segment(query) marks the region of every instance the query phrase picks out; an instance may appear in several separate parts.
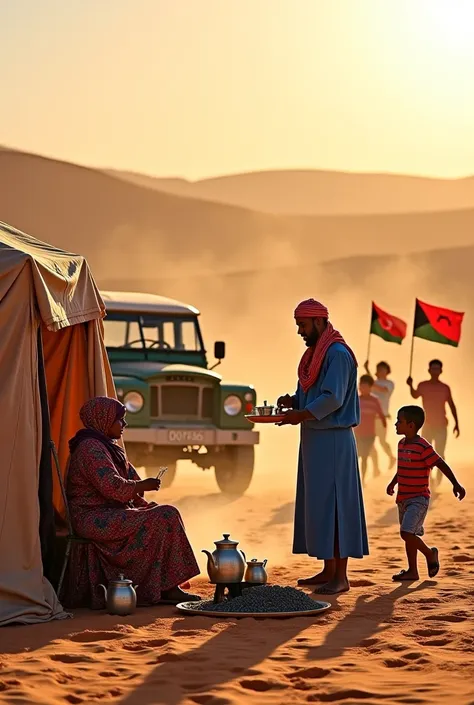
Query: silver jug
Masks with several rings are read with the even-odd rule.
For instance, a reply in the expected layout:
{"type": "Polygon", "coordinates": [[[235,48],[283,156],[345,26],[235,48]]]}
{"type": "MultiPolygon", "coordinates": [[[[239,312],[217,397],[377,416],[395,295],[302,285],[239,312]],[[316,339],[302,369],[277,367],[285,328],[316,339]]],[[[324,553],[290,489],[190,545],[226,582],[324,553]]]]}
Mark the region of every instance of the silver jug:
{"type": "Polygon", "coordinates": [[[248,583],[259,584],[266,584],[268,579],[265,567],[267,563],[267,558],[263,561],[259,561],[255,558],[247,562],[247,568],[245,572],[244,581],[248,583]]]}
{"type": "Polygon", "coordinates": [[[131,580],[125,579],[123,574],[120,574],[118,580],[113,580],[109,581],[108,589],[102,584],[97,585],[103,589],[106,601],[106,605],[108,613],[113,615],[124,616],[132,614],[135,610],[137,601],[137,597],[135,591],[138,585],[133,586],[131,580]]]}
{"type": "Polygon", "coordinates": [[[222,540],[215,542],[216,550],[212,554],[206,550],[201,551],[208,556],[207,568],[210,581],[212,584],[221,583],[226,584],[241,583],[245,570],[245,564],[246,560],[245,555],[242,551],[237,550],[238,542],[230,539],[230,534],[224,534],[222,540]]]}

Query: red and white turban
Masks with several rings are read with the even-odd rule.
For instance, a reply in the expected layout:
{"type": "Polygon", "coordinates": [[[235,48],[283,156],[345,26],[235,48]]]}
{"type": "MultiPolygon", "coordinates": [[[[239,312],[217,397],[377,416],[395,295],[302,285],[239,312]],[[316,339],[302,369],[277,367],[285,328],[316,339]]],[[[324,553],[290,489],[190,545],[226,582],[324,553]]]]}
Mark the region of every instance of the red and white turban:
{"type": "Polygon", "coordinates": [[[312,298],[300,302],[296,308],[294,314],[295,319],[300,318],[323,318],[328,319],[329,315],[328,313],[328,309],[321,303],[312,298]]]}
{"type": "Polygon", "coordinates": [[[325,328],[314,345],[306,350],[301,359],[298,369],[298,374],[300,385],[305,393],[316,383],[322,368],[326,354],[331,346],[335,343],[341,344],[348,350],[352,357],[355,365],[357,366],[357,361],[353,352],[339,332],[333,328],[332,324],[328,320],[328,309],[322,304],[312,299],[307,299],[299,304],[296,308],[294,313],[295,319],[308,318],[323,318],[328,321],[325,328]]]}

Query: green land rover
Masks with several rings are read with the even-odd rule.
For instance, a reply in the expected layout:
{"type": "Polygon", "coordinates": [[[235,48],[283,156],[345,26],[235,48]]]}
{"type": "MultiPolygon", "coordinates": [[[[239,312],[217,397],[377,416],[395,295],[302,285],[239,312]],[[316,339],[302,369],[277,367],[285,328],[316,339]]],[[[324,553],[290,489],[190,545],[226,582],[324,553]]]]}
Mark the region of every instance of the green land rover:
{"type": "Polygon", "coordinates": [[[104,323],[106,345],[118,397],[128,410],[124,439],[130,462],[137,467],[145,467],[147,475],[157,475],[160,466],[168,466],[168,472],[162,477],[162,487],[169,486],[174,479],[178,459],[188,459],[203,470],[214,468],[217,483],[222,492],[233,496],[243,494],[250,484],[254,466],[254,446],[259,442],[259,435],[244,417],[256,405],[256,393],[251,385],[225,381],[213,370],[225,356],[225,344],[217,341],[213,352],[218,362],[209,368],[196,308],[174,300],[150,294],[115,292],[101,292],[108,311],[104,323]]]}

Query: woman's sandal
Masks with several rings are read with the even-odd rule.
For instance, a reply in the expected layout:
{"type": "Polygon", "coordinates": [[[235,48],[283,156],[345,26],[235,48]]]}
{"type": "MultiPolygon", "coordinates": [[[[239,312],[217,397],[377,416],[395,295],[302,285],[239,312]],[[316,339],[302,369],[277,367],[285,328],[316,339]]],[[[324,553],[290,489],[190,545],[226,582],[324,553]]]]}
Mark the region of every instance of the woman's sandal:
{"type": "Polygon", "coordinates": [[[440,569],[440,565],[438,555],[438,550],[436,547],[432,547],[431,549],[434,555],[435,559],[427,564],[428,566],[428,574],[430,578],[434,578],[438,573],[440,569]]]}
{"type": "Polygon", "coordinates": [[[182,602],[198,602],[202,599],[200,596],[182,591],[182,595],[178,596],[175,598],[168,599],[164,598],[160,599],[158,604],[165,605],[176,605],[182,602]]]}

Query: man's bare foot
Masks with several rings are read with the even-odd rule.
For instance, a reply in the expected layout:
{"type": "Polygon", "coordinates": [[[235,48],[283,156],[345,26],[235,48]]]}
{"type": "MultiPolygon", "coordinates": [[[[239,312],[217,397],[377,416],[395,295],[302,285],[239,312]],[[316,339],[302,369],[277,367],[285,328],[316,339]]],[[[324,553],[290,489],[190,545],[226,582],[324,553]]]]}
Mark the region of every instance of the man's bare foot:
{"type": "Polygon", "coordinates": [[[327,583],[333,579],[334,574],[328,571],[323,570],[319,573],[311,577],[298,579],[297,584],[301,586],[322,585],[327,583]]]}
{"type": "Polygon", "coordinates": [[[401,570],[400,572],[392,576],[392,580],[395,582],[414,581],[418,581],[419,577],[418,573],[411,572],[410,570],[401,570]]]}
{"type": "Polygon", "coordinates": [[[343,580],[339,580],[335,578],[334,579],[319,587],[314,590],[314,594],[329,595],[333,595],[342,593],[346,592],[350,590],[350,585],[347,579],[343,580]]]}

